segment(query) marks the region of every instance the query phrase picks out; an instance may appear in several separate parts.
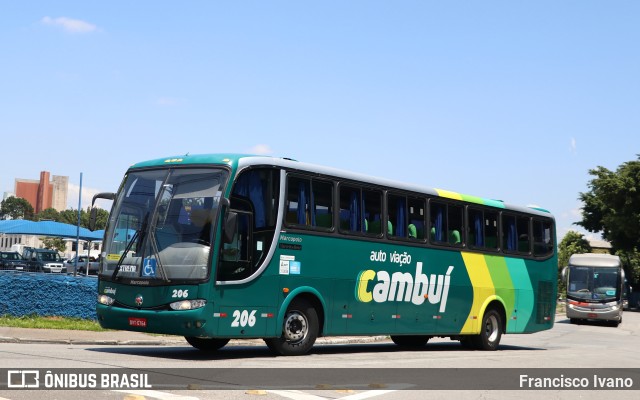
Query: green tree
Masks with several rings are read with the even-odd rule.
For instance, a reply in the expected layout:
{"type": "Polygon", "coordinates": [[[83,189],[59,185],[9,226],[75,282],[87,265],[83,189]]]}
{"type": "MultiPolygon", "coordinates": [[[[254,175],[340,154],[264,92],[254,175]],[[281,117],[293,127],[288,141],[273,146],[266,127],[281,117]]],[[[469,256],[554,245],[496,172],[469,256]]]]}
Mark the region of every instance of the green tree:
{"type": "Polygon", "coordinates": [[[64,210],[59,213],[60,218],[59,221],[60,222],[73,225],[77,225],[78,221],[78,214],[77,210],[69,209],[65,210],[64,210]]]}
{"type": "Polygon", "coordinates": [[[613,252],[621,257],[629,282],[637,282],[640,277],[640,258],[637,253],[640,248],[640,154],[637,160],[626,162],[619,166],[615,172],[600,166],[588,172],[595,177],[588,183],[589,191],[585,193],[580,193],[579,199],[584,203],[582,215],[582,220],[575,223],[592,232],[602,232],[602,236],[612,244],[613,252]]]}
{"type": "MultiPolygon", "coordinates": [[[[60,218],[59,222],[61,222],[73,225],[77,225],[78,221],[78,211],[73,209],[68,209],[60,212],[60,218]]],[[[101,208],[97,208],[96,230],[105,229],[107,221],[109,216],[109,212],[101,208]]],[[[85,228],[89,228],[90,212],[90,207],[88,207],[86,211],[81,209],[80,226],[85,228]]]]}
{"type": "Polygon", "coordinates": [[[569,231],[564,237],[558,246],[558,294],[562,293],[564,295],[566,292],[566,287],[565,283],[562,279],[562,274],[561,276],[562,269],[568,265],[568,260],[572,254],[577,254],[588,253],[592,251],[591,247],[589,243],[582,234],[574,231],[569,231]]]}
{"type": "Polygon", "coordinates": [[[569,231],[564,237],[558,246],[558,262],[560,269],[568,265],[568,260],[572,254],[577,254],[588,253],[592,251],[591,247],[587,239],[584,238],[584,235],[575,231],[569,231]]]}
{"type": "Polygon", "coordinates": [[[0,204],[0,219],[16,219],[33,220],[34,216],[34,210],[30,203],[25,199],[13,196],[3,200],[0,204]]]}
{"type": "Polygon", "coordinates": [[[626,273],[626,277],[628,282],[636,284],[640,281],[640,253],[636,248],[631,251],[619,250],[614,253],[620,257],[620,258],[626,273]]]}
{"type": "Polygon", "coordinates": [[[576,223],[591,232],[601,232],[604,239],[609,241],[615,250],[631,251],[640,248],[640,155],[638,160],[623,163],[615,172],[609,170],[601,166],[589,171],[589,174],[595,177],[588,183],[589,191],[585,193],[580,193],[579,197],[584,204],[582,212],[582,220],[576,223]]]}
{"type": "Polygon", "coordinates": [[[56,237],[47,237],[42,239],[43,244],[45,248],[50,249],[54,249],[60,252],[64,252],[66,249],[66,243],[62,238],[56,237]]]}
{"type": "Polygon", "coordinates": [[[53,208],[49,208],[44,210],[37,214],[35,220],[40,221],[44,220],[59,221],[60,217],[60,213],[55,209],[53,208]]]}

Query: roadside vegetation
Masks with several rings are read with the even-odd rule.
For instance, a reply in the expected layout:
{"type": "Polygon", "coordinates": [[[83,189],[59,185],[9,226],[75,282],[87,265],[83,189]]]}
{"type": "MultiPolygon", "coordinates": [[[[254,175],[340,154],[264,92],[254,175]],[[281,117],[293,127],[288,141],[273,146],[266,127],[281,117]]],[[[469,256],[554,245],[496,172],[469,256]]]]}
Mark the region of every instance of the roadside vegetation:
{"type": "Polygon", "coordinates": [[[46,329],[78,330],[91,331],[108,331],[105,329],[101,328],[97,321],[77,318],[42,316],[35,315],[18,317],[6,315],[2,315],[0,318],[0,326],[9,327],[25,328],[46,329]]]}

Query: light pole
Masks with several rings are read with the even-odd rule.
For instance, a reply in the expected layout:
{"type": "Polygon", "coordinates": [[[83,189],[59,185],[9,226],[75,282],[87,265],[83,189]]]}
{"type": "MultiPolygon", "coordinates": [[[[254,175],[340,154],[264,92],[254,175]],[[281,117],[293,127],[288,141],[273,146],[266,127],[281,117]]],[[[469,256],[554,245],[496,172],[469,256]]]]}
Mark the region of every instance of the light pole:
{"type": "Polygon", "coordinates": [[[82,180],[83,174],[81,171],[80,176],[79,194],[78,207],[78,219],[77,226],[76,249],[76,253],[74,265],[74,277],[76,276],[77,272],[77,266],[79,255],[79,237],[80,233],[81,213],[81,208],[82,186],[82,180]]]}

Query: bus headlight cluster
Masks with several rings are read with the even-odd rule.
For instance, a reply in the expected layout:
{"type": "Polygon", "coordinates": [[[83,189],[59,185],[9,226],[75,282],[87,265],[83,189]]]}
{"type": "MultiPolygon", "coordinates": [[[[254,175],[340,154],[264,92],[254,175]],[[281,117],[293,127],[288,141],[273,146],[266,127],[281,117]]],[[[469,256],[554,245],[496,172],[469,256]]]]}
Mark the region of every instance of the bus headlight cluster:
{"type": "Polygon", "coordinates": [[[605,307],[606,306],[610,307],[612,311],[614,311],[618,310],[618,306],[617,302],[607,302],[609,303],[605,303],[605,307]]]}
{"type": "Polygon", "coordinates": [[[205,306],[206,304],[206,300],[198,299],[196,300],[184,300],[176,302],[170,303],[170,308],[174,310],[190,310],[200,308],[205,306]]]}
{"type": "Polygon", "coordinates": [[[113,304],[114,300],[113,298],[106,295],[99,295],[97,299],[98,303],[109,306],[113,304]]]}

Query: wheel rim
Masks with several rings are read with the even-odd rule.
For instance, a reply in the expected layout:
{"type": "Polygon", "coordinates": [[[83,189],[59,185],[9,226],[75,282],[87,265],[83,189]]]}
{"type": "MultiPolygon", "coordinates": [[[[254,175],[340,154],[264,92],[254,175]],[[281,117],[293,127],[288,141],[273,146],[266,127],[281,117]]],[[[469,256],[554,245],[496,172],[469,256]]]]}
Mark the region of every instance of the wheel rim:
{"type": "Polygon", "coordinates": [[[283,330],[284,338],[288,341],[294,342],[298,342],[302,340],[307,336],[308,332],[308,323],[306,317],[298,311],[293,311],[288,313],[285,321],[283,330]]]}
{"type": "Polygon", "coordinates": [[[485,334],[489,342],[494,342],[497,340],[499,333],[499,329],[497,317],[495,315],[491,315],[486,319],[485,330],[485,334]]]}

